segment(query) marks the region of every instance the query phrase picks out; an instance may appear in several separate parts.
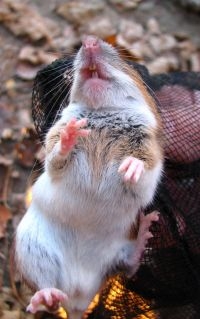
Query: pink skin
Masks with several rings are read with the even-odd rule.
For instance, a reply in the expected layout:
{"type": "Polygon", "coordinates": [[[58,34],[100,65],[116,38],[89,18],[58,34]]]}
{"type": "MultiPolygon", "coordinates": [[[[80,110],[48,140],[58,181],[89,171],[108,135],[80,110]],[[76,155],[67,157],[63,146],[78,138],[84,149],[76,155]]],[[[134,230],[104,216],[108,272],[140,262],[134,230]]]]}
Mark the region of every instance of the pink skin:
{"type": "Polygon", "coordinates": [[[85,119],[85,118],[80,120],[72,119],[68,122],[65,128],[61,131],[60,136],[60,143],[61,147],[60,152],[61,155],[67,155],[68,152],[70,152],[76,143],[78,138],[81,137],[87,137],[91,130],[83,129],[87,124],[87,119],[85,119]]]}
{"type": "Polygon", "coordinates": [[[149,239],[153,237],[153,236],[149,229],[152,223],[153,222],[157,222],[159,219],[159,212],[155,211],[146,215],[142,213],[140,213],[139,227],[138,235],[135,243],[134,252],[128,259],[128,264],[127,262],[128,268],[128,273],[127,275],[131,277],[135,274],[139,267],[144,252],[149,239]]]}
{"type": "Polygon", "coordinates": [[[146,247],[148,240],[153,237],[152,233],[149,231],[150,225],[151,227],[152,222],[157,222],[159,219],[159,212],[158,212],[155,211],[146,215],[145,215],[142,213],[140,213],[140,219],[139,230],[136,242],[137,248],[136,252],[134,256],[134,259],[137,259],[138,256],[141,256],[141,252],[143,252],[145,247],[146,247]]]}
{"type": "Polygon", "coordinates": [[[82,41],[83,50],[87,53],[85,54],[90,54],[90,53],[94,54],[98,53],[100,48],[98,38],[97,38],[93,36],[85,36],[82,41]]]}
{"type": "Polygon", "coordinates": [[[83,39],[82,44],[82,58],[83,56],[82,67],[80,73],[82,77],[83,83],[83,87],[85,92],[89,91],[93,96],[94,101],[98,95],[101,94],[104,89],[108,87],[109,83],[107,76],[107,72],[105,72],[105,70],[101,61],[103,57],[101,53],[101,47],[100,43],[98,39],[92,36],[88,36],[83,39]]]}
{"type": "Polygon", "coordinates": [[[60,290],[59,290],[55,288],[44,288],[44,289],[37,291],[31,299],[30,303],[26,309],[28,312],[35,313],[39,310],[41,310],[41,305],[45,306],[49,311],[54,311],[58,309],[61,303],[66,302],[68,299],[67,295],[60,290]]]}
{"type": "Polygon", "coordinates": [[[118,170],[119,173],[124,173],[124,181],[127,182],[137,183],[141,176],[144,171],[144,162],[136,158],[130,156],[124,159],[118,170]]]}

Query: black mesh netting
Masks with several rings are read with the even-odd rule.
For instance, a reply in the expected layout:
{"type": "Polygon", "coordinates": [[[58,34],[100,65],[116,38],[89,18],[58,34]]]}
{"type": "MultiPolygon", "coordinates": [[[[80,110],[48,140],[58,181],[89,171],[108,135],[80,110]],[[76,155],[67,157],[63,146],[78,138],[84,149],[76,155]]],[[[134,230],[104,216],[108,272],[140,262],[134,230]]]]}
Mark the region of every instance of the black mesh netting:
{"type": "MultiPolygon", "coordinates": [[[[147,210],[160,210],[160,221],[152,226],[154,237],[150,240],[144,255],[140,269],[132,279],[127,279],[120,275],[108,282],[97,301],[93,303],[93,309],[89,315],[90,318],[111,318],[120,319],[131,318],[143,319],[147,318],[194,319],[200,319],[200,191],[200,131],[199,127],[200,121],[200,73],[183,72],[150,76],[144,67],[133,63],[141,74],[151,93],[157,99],[162,117],[165,136],[165,173],[157,195],[152,206],[147,210]]],[[[36,78],[33,91],[33,117],[37,131],[41,139],[55,120],[60,110],[67,103],[72,63],[70,59],[59,59],[39,72],[36,78]]]]}

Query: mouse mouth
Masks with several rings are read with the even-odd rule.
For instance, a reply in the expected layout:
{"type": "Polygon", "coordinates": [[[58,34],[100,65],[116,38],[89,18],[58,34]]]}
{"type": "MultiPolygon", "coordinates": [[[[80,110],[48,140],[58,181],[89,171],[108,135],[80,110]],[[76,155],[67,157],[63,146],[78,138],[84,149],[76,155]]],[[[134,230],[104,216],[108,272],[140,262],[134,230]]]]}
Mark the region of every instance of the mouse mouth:
{"type": "Polygon", "coordinates": [[[108,80],[108,78],[106,76],[105,72],[103,72],[102,68],[98,65],[94,63],[93,63],[88,66],[83,68],[82,68],[81,72],[84,79],[84,80],[95,79],[104,80],[108,80]]]}

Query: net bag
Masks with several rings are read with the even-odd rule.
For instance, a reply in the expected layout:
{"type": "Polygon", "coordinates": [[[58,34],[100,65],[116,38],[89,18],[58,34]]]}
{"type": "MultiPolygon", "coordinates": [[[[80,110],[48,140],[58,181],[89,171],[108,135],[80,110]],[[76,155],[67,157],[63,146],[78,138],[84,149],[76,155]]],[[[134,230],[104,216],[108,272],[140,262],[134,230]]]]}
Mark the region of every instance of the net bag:
{"type": "MultiPolygon", "coordinates": [[[[88,314],[89,319],[111,318],[116,319],[152,319],[156,318],[165,319],[200,319],[200,313],[200,170],[200,73],[186,72],[180,72],[150,76],[146,68],[138,64],[132,63],[141,75],[149,91],[156,100],[162,117],[165,141],[165,172],[153,203],[146,212],[157,210],[161,213],[159,222],[153,224],[151,229],[154,237],[150,239],[142,260],[141,266],[133,278],[128,279],[121,274],[109,280],[100,295],[96,297],[88,314]]],[[[67,105],[71,79],[72,59],[60,59],[38,72],[34,83],[33,94],[32,113],[35,127],[42,142],[47,131],[58,117],[63,107],[67,105]]]]}

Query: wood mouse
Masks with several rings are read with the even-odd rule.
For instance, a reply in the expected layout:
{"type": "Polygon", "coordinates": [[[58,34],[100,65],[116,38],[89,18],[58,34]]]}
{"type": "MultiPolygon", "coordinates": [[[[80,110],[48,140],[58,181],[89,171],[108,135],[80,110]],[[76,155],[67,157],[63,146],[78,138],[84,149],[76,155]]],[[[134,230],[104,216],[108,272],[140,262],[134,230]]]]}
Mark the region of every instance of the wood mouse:
{"type": "Polygon", "coordinates": [[[45,143],[46,153],[44,171],[33,186],[33,198],[29,208],[17,228],[15,242],[15,257],[16,267],[30,287],[37,290],[26,310],[35,313],[43,303],[49,310],[56,309],[60,303],[66,308],[71,319],[80,319],[95,295],[100,290],[108,275],[119,268],[125,270],[131,277],[137,270],[147,242],[153,236],[149,230],[152,222],[158,220],[158,213],[154,212],[145,216],[139,213],[152,201],[162,174],[163,162],[162,131],[160,117],[154,100],[149,93],[139,74],[121,59],[116,49],[109,44],[93,36],[86,36],[74,60],[74,71],[69,103],[63,110],[59,120],[52,127],[47,134],[45,143]],[[139,218],[139,226],[137,238],[133,238],[131,231],[139,218]]]}

